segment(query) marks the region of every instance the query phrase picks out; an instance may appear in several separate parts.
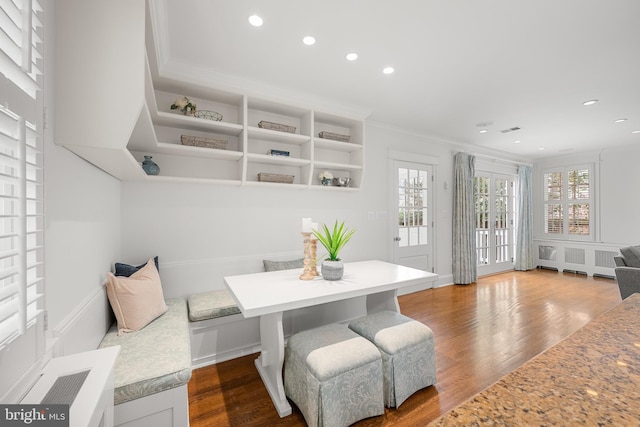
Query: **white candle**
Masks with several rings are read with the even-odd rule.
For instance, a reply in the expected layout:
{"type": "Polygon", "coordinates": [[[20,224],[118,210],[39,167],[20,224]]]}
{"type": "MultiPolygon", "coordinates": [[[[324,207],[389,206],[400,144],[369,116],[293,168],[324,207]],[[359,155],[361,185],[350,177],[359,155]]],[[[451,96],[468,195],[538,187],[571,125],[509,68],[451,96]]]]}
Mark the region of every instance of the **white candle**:
{"type": "Polygon", "coordinates": [[[310,233],[311,231],[311,218],[303,218],[302,221],[302,232],[305,233],[310,233]]]}

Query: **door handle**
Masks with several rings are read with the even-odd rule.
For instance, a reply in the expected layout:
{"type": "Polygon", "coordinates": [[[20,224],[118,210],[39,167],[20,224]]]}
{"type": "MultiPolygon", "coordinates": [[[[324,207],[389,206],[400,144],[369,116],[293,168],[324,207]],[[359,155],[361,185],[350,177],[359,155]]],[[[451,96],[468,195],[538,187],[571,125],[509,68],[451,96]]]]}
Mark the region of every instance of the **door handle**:
{"type": "Polygon", "coordinates": [[[397,242],[401,241],[401,237],[397,236],[392,239],[396,242],[397,242]]]}

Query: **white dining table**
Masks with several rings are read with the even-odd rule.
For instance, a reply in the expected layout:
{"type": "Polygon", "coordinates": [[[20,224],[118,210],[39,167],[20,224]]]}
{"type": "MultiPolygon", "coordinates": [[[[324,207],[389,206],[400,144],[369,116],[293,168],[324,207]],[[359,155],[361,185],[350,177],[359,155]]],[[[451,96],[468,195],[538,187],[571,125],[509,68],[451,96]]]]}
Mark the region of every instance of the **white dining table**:
{"type": "Polygon", "coordinates": [[[283,312],[296,309],[353,298],[365,296],[367,314],[387,309],[400,312],[397,296],[398,289],[435,281],[439,275],[421,270],[377,260],[344,263],[344,275],[340,281],[328,281],[319,277],[314,280],[300,280],[301,269],[286,270],[229,276],[224,278],[225,283],[245,318],[260,317],[261,353],[254,363],[280,417],[290,415],[292,410],[285,395],[282,374],[285,346],[283,326],[283,312]]]}

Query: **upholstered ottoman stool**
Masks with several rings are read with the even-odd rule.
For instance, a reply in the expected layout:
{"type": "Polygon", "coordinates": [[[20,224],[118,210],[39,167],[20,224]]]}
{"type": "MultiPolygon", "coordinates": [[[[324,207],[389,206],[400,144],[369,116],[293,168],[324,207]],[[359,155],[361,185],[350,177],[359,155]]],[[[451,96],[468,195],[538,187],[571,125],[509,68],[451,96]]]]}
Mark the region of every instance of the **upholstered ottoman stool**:
{"type": "Polygon", "coordinates": [[[309,426],[347,426],[365,418],[384,414],[382,363],[380,352],[372,343],[352,331],[346,325],[332,324],[298,333],[290,337],[285,350],[284,381],[285,395],[297,405],[309,426]]]}
{"type": "Polygon", "coordinates": [[[385,405],[389,407],[399,407],[407,398],[420,389],[435,384],[436,380],[435,351],[433,333],[427,326],[397,312],[385,310],[362,317],[351,322],[349,328],[369,340],[377,346],[382,356],[384,380],[384,393],[385,405]]]}

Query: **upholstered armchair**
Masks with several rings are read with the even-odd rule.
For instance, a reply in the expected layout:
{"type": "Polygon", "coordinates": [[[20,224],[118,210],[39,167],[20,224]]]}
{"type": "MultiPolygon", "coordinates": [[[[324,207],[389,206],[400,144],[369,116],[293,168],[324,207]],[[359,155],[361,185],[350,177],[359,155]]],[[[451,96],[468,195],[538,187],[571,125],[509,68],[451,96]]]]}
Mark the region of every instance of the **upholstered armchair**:
{"type": "Polygon", "coordinates": [[[614,260],[616,264],[615,273],[620,293],[623,300],[634,293],[640,292],[640,246],[631,246],[620,250],[620,256],[615,256],[614,260]]]}

